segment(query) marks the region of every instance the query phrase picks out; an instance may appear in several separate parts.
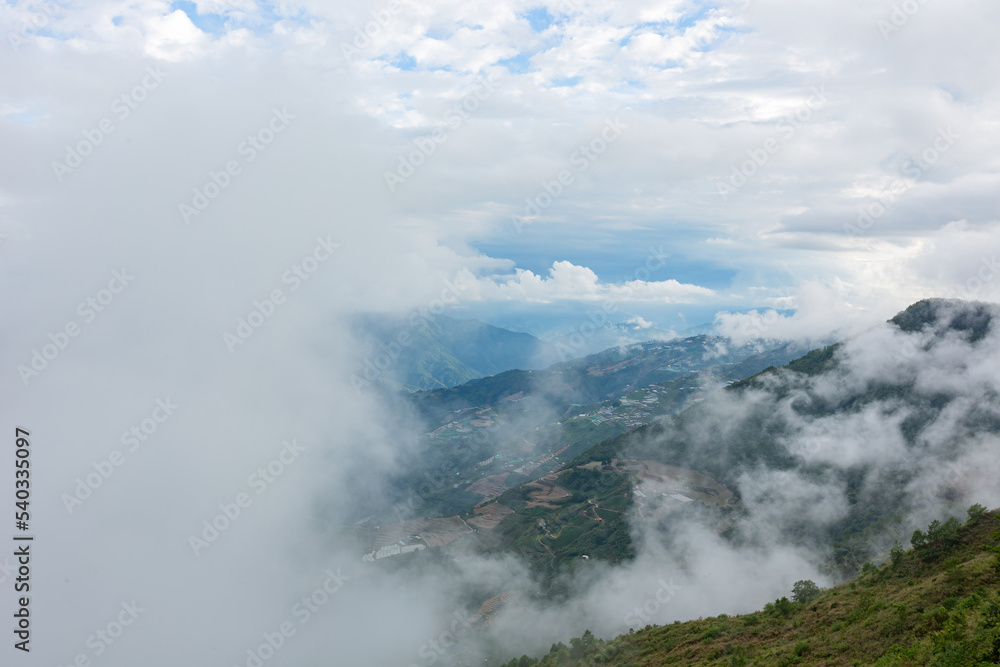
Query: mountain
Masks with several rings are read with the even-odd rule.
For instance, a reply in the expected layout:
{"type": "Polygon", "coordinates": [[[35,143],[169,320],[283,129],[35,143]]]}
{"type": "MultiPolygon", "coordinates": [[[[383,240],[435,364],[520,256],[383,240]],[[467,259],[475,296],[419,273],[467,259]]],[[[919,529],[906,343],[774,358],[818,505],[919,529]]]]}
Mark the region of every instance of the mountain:
{"type": "Polygon", "coordinates": [[[540,371],[518,369],[471,381],[461,385],[415,393],[410,399],[419,412],[432,422],[437,422],[462,409],[494,406],[515,397],[541,399],[561,411],[572,405],[589,405],[616,398],[641,388],[714,367],[722,381],[738,380],[776,363],[784,363],[801,355],[802,349],[796,345],[759,341],[739,345],[719,336],[698,335],[690,338],[667,341],[653,341],[612,348],[579,359],[554,364],[540,371]]]}
{"type": "Polygon", "coordinates": [[[813,351],[781,368],[770,368],[729,387],[713,400],[693,405],[670,420],[657,421],[591,448],[569,464],[573,466],[620,457],[650,459],[707,474],[759,506],[774,506],[789,500],[789,487],[819,496],[827,491],[847,502],[823,522],[785,516],[770,527],[792,542],[833,549],[828,561],[831,575],[850,576],[891,538],[905,535],[910,517],[936,505],[952,512],[982,488],[981,474],[997,465],[1000,416],[994,379],[997,375],[997,345],[1000,310],[996,305],[929,299],[912,305],[885,325],[849,340],[813,351]]]}
{"type": "Polygon", "coordinates": [[[722,338],[702,336],[665,343],[646,343],[613,349],[578,360],[556,364],[540,371],[510,371],[452,388],[406,394],[406,405],[424,420],[427,431],[400,467],[406,471],[393,480],[394,495],[386,496],[387,503],[405,503],[407,511],[426,516],[459,513],[514,486],[543,477],[593,445],[685,408],[713,389],[799,355],[802,351],[791,345],[761,343],[737,346],[722,338]],[[491,479],[478,487],[472,486],[482,479],[491,479]],[[484,496],[475,489],[491,489],[484,496]]]}
{"type": "Polygon", "coordinates": [[[413,391],[452,386],[512,369],[529,369],[542,368],[560,359],[555,347],[529,334],[510,331],[474,320],[458,320],[443,315],[402,319],[376,315],[368,315],[358,319],[354,327],[360,338],[378,342],[373,354],[355,374],[357,383],[380,381],[392,388],[413,391]]]}
{"type": "MultiPolygon", "coordinates": [[[[699,516],[736,544],[754,544],[763,528],[754,525],[751,512],[775,515],[765,528],[772,537],[816,551],[828,575],[839,580],[857,574],[864,562],[885,552],[894,539],[906,539],[913,517],[933,506],[955,511],[983,486],[982,467],[1000,458],[996,446],[1000,423],[995,392],[981,384],[956,380],[956,370],[988,374],[994,348],[987,336],[1000,311],[994,306],[937,300],[916,303],[883,326],[856,338],[810,352],[781,367],[772,366],[753,375],[754,365],[742,362],[724,368],[751,376],[701,400],[690,400],[701,392],[685,391],[689,376],[628,394],[628,398],[575,409],[583,413],[562,421],[560,436],[543,449],[560,455],[525,473],[524,459],[498,460],[476,472],[505,476],[488,499],[496,501],[463,516],[501,513],[499,523],[477,536],[482,551],[516,552],[534,567],[546,594],[561,596],[560,579],[582,555],[612,562],[628,561],[635,553],[629,526],[669,526],[690,516],[699,516]],[[598,443],[593,442],[639,406],[661,406],[663,411],[638,418],[644,423],[598,443]],[[679,514],[670,496],[690,504],[679,514]],[[806,503],[801,513],[787,509],[806,503]]],[[[611,352],[555,367],[555,373],[617,359],[611,352]]],[[[641,348],[655,359],[662,351],[648,343],[641,348]]],[[[491,378],[470,383],[469,388],[491,386],[491,378]]],[[[706,344],[697,338],[686,341],[693,347],[706,344]]]]}
{"type": "MultiPolygon", "coordinates": [[[[528,615],[566,615],[560,623],[517,630],[534,641],[573,626],[573,613],[615,600],[590,596],[610,579],[644,587],[649,571],[671,570],[696,595],[738,613],[763,603],[760,597],[729,599],[734,577],[753,576],[767,597],[786,586],[784,569],[765,574],[756,563],[801,558],[796,568],[828,583],[848,582],[816,597],[825,607],[779,599],[757,614],[640,630],[608,643],[586,634],[565,647],[557,644],[542,665],[771,664],[869,664],[872,655],[884,665],[977,664],[968,656],[992,650],[993,602],[977,587],[997,582],[977,548],[985,542],[976,518],[995,523],[997,518],[973,511],[966,529],[951,520],[914,532],[931,518],[957,514],[971,503],[1000,504],[1000,306],[929,299],[914,304],[885,323],[844,341],[805,353],[789,347],[742,347],[707,336],[617,348],[533,372],[510,371],[455,387],[406,395],[428,428],[385,496],[394,505],[357,524],[372,568],[406,568],[406,559],[460,569],[468,562],[516,561],[528,571],[481,589],[481,600],[504,595],[528,615]],[[901,551],[911,541],[915,553],[901,551]]],[[[535,665],[536,657],[507,662],[517,649],[485,630],[495,664],[535,665]]],[[[610,637],[637,616],[613,611],[593,630],[610,637]]],[[[469,664],[461,651],[450,664],[469,664]]]]}
{"type": "Polygon", "coordinates": [[[805,665],[898,667],[922,665],[983,666],[1000,664],[1000,555],[1000,517],[973,505],[964,525],[955,519],[932,523],[920,547],[911,550],[895,549],[889,561],[879,566],[868,564],[865,573],[855,580],[823,591],[810,581],[797,581],[791,596],[777,599],[758,612],[737,616],[719,616],[656,627],[648,624],[610,641],[597,640],[589,631],[566,646],[560,642],[539,660],[528,656],[492,664],[504,667],[569,667],[663,665],[723,665],[744,667],[771,665],[805,665]]]}
{"type": "MultiPolygon", "coordinates": [[[[996,648],[996,577],[981,546],[998,544],[996,517],[976,510],[977,505],[1000,505],[1000,306],[929,299],[914,304],[885,323],[844,341],[805,353],[789,347],[741,347],[707,336],[617,348],[534,372],[510,371],[455,387],[406,395],[428,428],[384,495],[390,504],[355,527],[371,568],[404,568],[429,564],[458,571],[471,562],[518,562],[517,575],[476,589],[479,601],[503,596],[528,619],[561,618],[517,628],[518,643],[529,637],[538,654],[509,662],[521,643],[504,645],[502,632],[514,632],[519,614],[498,616],[503,630],[482,632],[494,664],[557,666],[691,664],[829,664],[942,665],[995,664],[996,648]],[[808,603],[780,598],[758,613],[641,629],[607,643],[587,634],[537,660],[550,637],[564,638],[579,618],[603,618],[595,632],[606,638],[646,615],[623,611],[610,584],[625,581],[635,590],[656,590],[649,572],[672,572],[697,600],[669,608],[674,617],[692,618],[711,600],[730,613],[743,613],[792,583],[791,574],[804,570],[825,583],[843,583],[813,598],[809,581],[795,587],[808,603]],[[973,502],[965,528],[955,520],[925,524],[933,517],[960,515],[973,502]],[[746,596],[735,582],[748,576],[763,595],[746,596]]],[[[460,649],[447,664],[472,664],[460,649]]]]}

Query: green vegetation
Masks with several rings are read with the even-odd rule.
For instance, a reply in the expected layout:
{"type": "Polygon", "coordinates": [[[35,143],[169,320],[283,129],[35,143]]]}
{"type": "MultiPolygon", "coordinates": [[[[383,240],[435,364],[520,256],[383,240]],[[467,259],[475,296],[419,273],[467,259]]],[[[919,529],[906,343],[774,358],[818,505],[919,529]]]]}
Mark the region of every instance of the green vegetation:
{"type": "Polygon", "coordinates": [[[432,422],[440,422],[456,410],[477,406],[495,406],[511,396],[521,395],[544,399],[560,415],[572,405],[587,406],[618,398],[625,394],[655,383],[674,382],[681,376],[714,368],[727,379],[738,379],[775,363],[786,363],[800,354],[795,347],[787,345],[762,353],[754,353],[749,346],[735,347],[721,357],[710,354],[723,339],[703,335],[674,341],[641,343],[624,348],[614,348],[576,360],[555,364],[539,371],[511,370],[456,386],[414,393],[408,398],[415,408],[432,422]]]}
{"type": "Polygon", "coordinates": [[[800,603],[807,603],[813,600],[820,594],[821,590],[815,583],[809,580],[801,580],[794,583],[792,591],[794,601],[800,603]]]}
{"type": "MultiPolygon", "coordinates": [[[[723,378],[737,379],[770,363],[786,361],[797,353],[790,345],[752,355],[750,349],[737,348],[720,358],[706,354],[723,339],[702,336],[666,343],[650,343],[614,349],[539,371],[513,370],[455,387],[412,394],[407,399],[428,421],[428,429],[451,424],[423,440],[421,448],[413,454],[393,484],[401,493],[389,503],[403,503],[418,516],[445,516],[469,511],[482,497],[463,490],[484,476],[508,472],[530,461],[561,450],[560,457],[523,475],[512,475],[505,484],[509,487],[543,476],[592,447],[612,439],[659,415],[672,415],[686,406],[707,385],[722,383],[723,378]],[[624,394],[634,399],[628,408],[612,397],[624,394]],[[477,464],[498,454],[505,457],[486,467],[477,464]],[[492,421],[495,425],[481,428],[470,424],[477,419],[492,421]],[[657,399],[651,406],[640,401],[651,394],[657,399]],[[535,448],[526,452],[523,447],[529,440],[535,448]]],[[[379,517],[382,521],[397,517],[388,511],[379,517]]]]}
{"type": "Polygon", "coordinates": [[[505,667],[591,667],[599,665],[626,667],[650,667],[656,665],[704,665],[737,666],[804,665],[899,667],[933,666],[946,667],[1000,665],[1000,556],[1000,518],[974,504],[964,525],[955,520],[931,523],[919,548],[898,552],[894,558],[852,582],[821,591],[808,581],[795,582],[792,601],[783,596],[753,615],[726,616],[633,630],[613,640],[599,640],[589,631],[568,646],[558,643],[541,659],[525,656],[499,664],[505,667]]]}
{"type": "Polygon", "coordinates": [[[988,331],[992,320],[991,305],[979,302],[969,303],[960,300],[926,299],[914,304],[894,317],[890,321],[905,332],[915,332],[940,326],[946,315],[955,314],[954,318],[949,318],[947,325],[950,329],[966,333],[972,342],[982,339],[988,331]]]}
{"type": "MultiPolygon", "coordinates": [[[[864,464],[849,468],[814,460],[809,466],[784,444],[797,436],[796,424],[858,414],[877,408],[887,415],[900,415],[899,434],[918,457],[921,439],[942,414],[956,406],[954,394],[915,388],[905,375],[870,381],[832,400],[809,381],[816,376],[826,376],[835,383],[842,371],[837,362],[841,343],[812,351],[781,368],[771,368],[729,387],[730,392],[747,397],[738,419],[719,420],[717,407],[709,402],[695,404],[668,420],[652,423],[599,444],[575,457],[570,466],[619,457],[646,458],[706,473],[726,485],[735,487],[740,474],[762,467],[777,471],[793,471],[800,477],[822,483],[834,478],[845,487],[849,511],[839,520],[821,528],[806,522],[781,526],[788,541],[833,548],[826,570],[837,578],[852,577],[862,571],[873,543],[886,536],[900,535],[904,529],[907,485],[913,482],[912,472],[877,470],[864,464]],[[873,473],[879,476],[879,484],[870,483],[873,473]]],[[[959,308],[954,301],[930,300],[916,303],[890,321],[907,332],[937,327],[941,336],[926,343],[931,347],[949,331],[965,334],[971,341],[982,337],[988,328],[992,311],[985,304],[967,304],[959,308]]],[[[935,560],[937,549],[946,548],[957,526],[948,522],[928,528],[935,533],[931,538],[914,533],[914,544],[919,547],[927,539],[939,546],[918,550],[924,559],[935,560]]],[[[968,433],[1000,433],[1000,418],[984,410],[972,410],[961,416],[968,433]]]]}
{"type": "Polygon", "coordinates": [[[554,483],[569,494],[562,499],[538,502],[540,489],[535,485],[523,485],[509,490],[497,499],[500,503],[514,510],[490,533],[480,535],[483,549],[514,551],[525,557],[541,580],[545,593],[558,597],[563,590],[554,584],[559,573],[573,571],[587,558],[616,562],[631,559],[634,555],[626,512],[630,503],[630,481],[628,475],[587,469],[573,469],[556,476],[554,483]]]}

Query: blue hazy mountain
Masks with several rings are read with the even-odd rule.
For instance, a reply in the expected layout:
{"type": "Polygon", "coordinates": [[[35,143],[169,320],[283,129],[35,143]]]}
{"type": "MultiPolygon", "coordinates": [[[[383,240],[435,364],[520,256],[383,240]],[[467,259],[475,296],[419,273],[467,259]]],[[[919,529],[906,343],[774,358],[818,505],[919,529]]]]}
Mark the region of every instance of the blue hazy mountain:
{"type": "Polygon", "coordinates": [[[370,314],[358,319],[355,326],[358,335],[375,343],[374,353],[356,374],[361,380],[382,382],[392,388],[413,391],[450,387],[513,369],[541,369],[560,359],[555,347],[529,334],[511,331],[475,320],[462,320],[444,316],[401,318],[370,314]]]}

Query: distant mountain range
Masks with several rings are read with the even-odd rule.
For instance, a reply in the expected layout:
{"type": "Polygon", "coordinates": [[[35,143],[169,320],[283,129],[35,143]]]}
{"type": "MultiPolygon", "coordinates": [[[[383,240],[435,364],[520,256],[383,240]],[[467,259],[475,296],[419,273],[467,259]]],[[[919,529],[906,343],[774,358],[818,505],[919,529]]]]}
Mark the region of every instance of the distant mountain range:
{"type": "MultiPolygon", "coordinates": [[[[391,388],[412,391],[449,387],[512,369],[540,369],[560,359],[555,347],[529,334],[510,331],[475,320],[462,320],[441,316],[406,319],[377,315],[366,315],[354,324],[359,337],[376,342],[375,357],[367,363],[374,366],[380,354],[392,359],[393,363],[384,369],[380,365],[373,374],[391,388]]],[[[357,373],[362,379],[367,368],[361,368],[357,373]]]]}
{"type": "Polygon", "coordinates": [[[792,344],[757,341],[740,345],[718,336],[699,335],[693,337],[662,342],[653,341],[612,348],[578,359],[557,363],[538,371],[517,369],[470,381],[458,386],[418,392],[410,398],[423,415],[436,422],[461,409],[492,406],[511,397],[542,399],[560,411],[573,404],[590,405],[616,398],[653,384],[670,381],[682,376],[711,368],[722,381],[740,380],[769,366],[783,364],[801,355],[805,348],[792,344]]]}
{"type": "MultiPolygon", "coordinates": [[[[476,481],[495,474],[514,473],[497,484],[488,483],[494,494],[539,476],[594,445],[662,417],[672,415],[717,388],[802,355],[803,348],[781,342],[736,345],[720,337],[698,336],[666,342],[650,342],[611,349],[572,361],[556,363],[542,370],[510,370],[453,387],[406,393],[385,392],[382,397],[393,412],[412,413],[423,420],[425,433],[400,467],[403,472],[391,484],[397,493],[382,499],[390,505],[406,500],[406,511],[421,516],[453,514],[469,508],[484,498],[468,488],[476,481]]],[[[386,521],[389,517],[367,509],[365,513],[386,521]]]]}

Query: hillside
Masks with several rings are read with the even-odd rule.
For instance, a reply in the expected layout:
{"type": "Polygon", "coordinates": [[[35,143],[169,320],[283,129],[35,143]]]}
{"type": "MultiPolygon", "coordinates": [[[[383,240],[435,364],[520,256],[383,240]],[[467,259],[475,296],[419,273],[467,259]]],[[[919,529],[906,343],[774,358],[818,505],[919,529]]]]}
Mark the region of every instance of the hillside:
{"type": "Polygon", "coordinates": [[[786,363],[802,354],[802,349],[794,345],[758,342],[738,346],[721,337],[702,335],[665,342],[657,341],[613,348],[575,360],[554,364],[542,370],[512,370],[451,387],[415,393],[410,399],[417,410],[432,422],[439,422],[457,410],[492,406],[515,397],[538,398],[560,410],[571,404],[588,405],[616,398],[651,384],[673,380],[683,375],[711,368],[724,380],[740,380],[771,365],[786,363]]]}
{"type": "Polygon", "coordinates": [[[980,666],[1000,664],[1000,517],[973,505],[964,525],[954,519],[933,523],[917,540],[922,545],[906,552],[897,546],[888,562],[878,566],[867,564],[863,575],[853,581],[822,591],[810,582],[797,582],[792,598],[782,597],[755,613],[730,617],[725,615],[663,626],[639,628],[608,642],[597,639],[589,632],[565,645],[558,643],[541,660],[525,656],[502,664],[506,667],[588,667],[595,666],[646,667],[656,665],[713,665],[738,667],[799,665],[901,667],[929,665],[952,666],[980,666]]]}
{"type": "Polygon", "coordinates": [[[732,491],[701,473],[647,461],[614,461],[571,468],[510,489],[479,511],[488,512],[501,508],[505,511],[497,526],[479,534],[478,539],[484,551],[514,551],[531,566],[539,581],[539,592],[554,600],[564,599],[568,593],[566,577],[588,562],[599,560],[612,563],[621,563],[636,557],[636,547],[631,537],[635,526],[673,520],[694,519],[717,523],[729,522],[737,502],[732,491]]]}
{"type": "MultiPolygon", "coordinates": [[[[978,473],[972,458],[988,458],[1000,426],[996,392],[988,380],[960,380],[990,374],[997,335],[987,336],[998,313],[996,306],[930,299],[913,305],[881,327],[847,341],[811,352],[781,368],[771,368],[732,386],[713,399],[693,405],[670,420],[656,421],[591,448],[567,464],[573,466],[620,457],[651,459],[707,473],[740,492],[748,475],[793,479],[798,485],[834,489],[848,503],[841,516],[822,525],[793,519],[778,525],[784,537],[794,543],[833,547],[828,568],[836,577],[852,576],[888,536],[900,536],[907,531],[906,517],[910,504],[934,502],[956,512],[978,473]],[[865,444],[877,439],[885,451],[865,444]]],[[[780,497],[780,488],[761,497],[780,497]]]]}
{"type": "MultiPolygon", "coordinates": [[[[719,603],[703,606],[678,599],[660,620],[753,608],[807,575],[826,584],[856,580],[802,604],[779,598],[758,614],[636,630],[610,644],[587,636],[554,651],[541,665],[768,664],[872,664],[865,656],[898,655],[880,665],[977,664],[963,661],[935,663],[937,651],[951,650],[939,638],[958,607],[978,624],[985,600],[976,587],[996,584],[978,548],[988,536],[969,536],[997,517],[976,515],[962,532],[954,520],[913,533],[934,516],[958,514],[972,502],[996,506],[997,450],[1000,432],[997,307],[933,299],[916,304],[871,330],[779,365],[772,360],[791,351],[785,347],[744,357],[707,336],[617,349],[529,374],[507,373],[454,388],[410,395],[416,401],[439,401],[450,408],[447,396],[486,398],[486,403],[443,413],[445,421],[424,435],[397,481],[398,504],[366,521],[377,534],[368,552],[379,559],[380,539],[402,549],[428,543],[411,561],[434,560],[456,569],[472,555],[497,563],[512,556],[526,569],[501,585],[483,587],[471,604],[511,591],[526,616],[567,614],[615,599],[596,596],[606,580],[622,578],[644,591],[651,562],[688,575],[691,593],[719,603]],[[566,405],[567,394],[547,393],[552,385],[541,382],[525,391],[497,380],[523,376],[581,380],[568,386],[569,396],[599,390],[610,375],[611,396],[600,402],[566,405]],[[793,579],[756,561],[793,552],[803,555],[793,579]],[[726,604],[735,579],[760,578],[758,594],[726,604]],[[438,517],[455,530],[434,532],[432,545],[411,519],[438,517]],[[672,379],[638,386],[664,370],[675,371],[672,379]],[[635,384],[613,389],[625,373],[633,373],[635,384]],[[918,550],[907,556],[893,542],[910,543],[918,550]],[[940,555],[965,545],[960,555],[940,555]],[[869,562],[894,562],[876,569],[869,562]]],[[[655,620],[626,612],[605,614],[591,628],[605,636],[655,620]]],[[[500,630],[484,634],[490,657],[511,660],[500,630]]],[[[548,628],[531,645],[536,652],[566,634],[548,628]]],[[[373,567],[412,567],[394,555],[373,567]]],[[[460,650],[450,664],[469,664],[460,650]]],[[[517,615],[501,616],[506,624],[518,624],[517,615]]],[[[526,657],[513,664],[537,664],[526,657]]]]}
{"type": "Polygon", "coordinates": [[[673,414],[704,397],[707,392],[766,367],[798,356],[802,352],[791,345],[732,346],[722,338],[702,336],[665,343],[647,343],[614,349],[538,371],[510,371],[452,388],[408,394],[402,400],[420,414],[427,430],[393,484],[399,495],[390,502],[404,502],[420,515],[451,514],[467,510],[484,498],[466,490],[480,479],[504,477],[496,487],[498,492],[558,470],[564,463],[590,447],[662,417],[673,414]]]}
{"type": "MultiPolygon", "coordinates": [[[[572,572],[581,556],[613,562],[631,559],[634,551],[629,528],[658,526],[663,532],[695,513],[736,545],[760,545],[762,533],[754,512],[778,513],[766,526],[771,538],[816,550],[824,572],[835,581],[855,576],[867,560],[885,556],[893,541],[910,534],[914,511],[929,504],[951,513],[976,500],[966,498],[1000,428],[994,393],[980,383],[954,383],[948,374],[967,368],[979,374],[993,356],[988,336],[994,307],[933,299],[915,304],[883,326],[853,339],[809,352],[778,368],[772,362],[789,348],[754,354],[734,363],[725,355],[704,359],[717,342],[703,337],[617,349],[526,375],[586,378],[597,387],[607,377],[631,372],[639,385],[656,372],[674,371],[674,378],[593,405],[550,406],[502,384],[510,372],[455,388],[412,395],[415,401],[433,401],[452,394],[495,402],[447,414],[448,422],[426,435],[396,483],[405,507],[420,516],[454,515],[472,518],[485,504],[499,519],[475,536],[477,552],[518,552],[541,578],[541,590],[560,597],[559,575],[572,572]],[[721,506],[699,502],[663,517],[649,516],[634,488],[642,482],[636,469],[610,463],[617,460],[664,465],[705,477],[732,492],[732,501],[721,506]],[[563,495],[538,502],[538,481],[558,475],[563,495]],[[719,391],[723,379],[765,364],[773,367],[719,391]],[[891,458],[864,444],[876,440],[894,443],[891,458]],[[785,510],[787,502],[823,517],[818,521],[785,510]],[[604,521],[594,521],[589,502],[601,504],[604,521]],[[682,373],[703,365],[704,371],[682,373]]],[[[573,391],[588,386],[580,379],[573,391]]]]}

